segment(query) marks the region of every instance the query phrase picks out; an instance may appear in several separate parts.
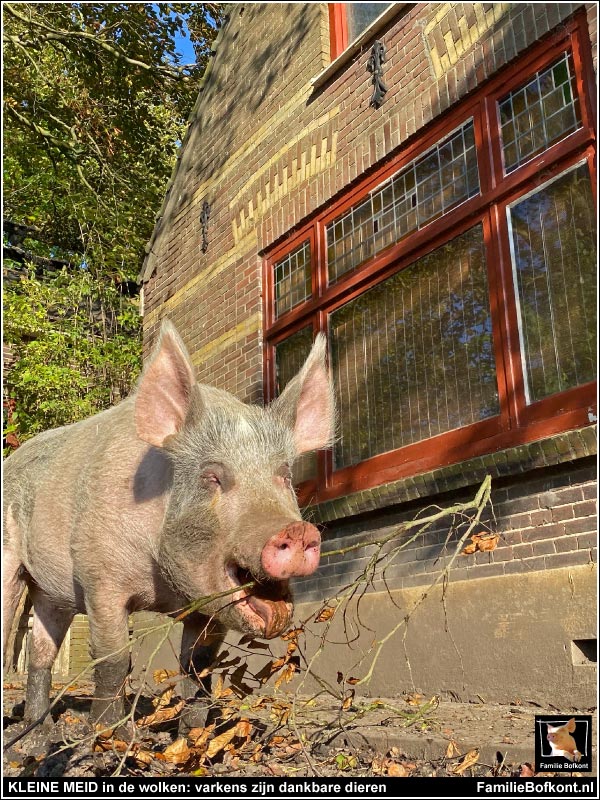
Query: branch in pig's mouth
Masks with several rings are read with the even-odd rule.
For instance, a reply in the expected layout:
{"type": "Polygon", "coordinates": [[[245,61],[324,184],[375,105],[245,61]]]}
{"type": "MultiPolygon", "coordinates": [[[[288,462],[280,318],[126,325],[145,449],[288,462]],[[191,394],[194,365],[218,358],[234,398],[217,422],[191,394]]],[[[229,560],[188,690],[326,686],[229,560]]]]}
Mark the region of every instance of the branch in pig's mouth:
{"type": "Polygon", "coordinates": [[[245,589],[241,588],[230,597],[238,612],[256,635],[269,639],[280,635],[290,623],[293,609],[293,604],[287,600],[289,596],[288,581],[257,581],[249,571],[234,563],[226,564],[226,574],[232,588],[254,581],[254,586],[245,589]]]}

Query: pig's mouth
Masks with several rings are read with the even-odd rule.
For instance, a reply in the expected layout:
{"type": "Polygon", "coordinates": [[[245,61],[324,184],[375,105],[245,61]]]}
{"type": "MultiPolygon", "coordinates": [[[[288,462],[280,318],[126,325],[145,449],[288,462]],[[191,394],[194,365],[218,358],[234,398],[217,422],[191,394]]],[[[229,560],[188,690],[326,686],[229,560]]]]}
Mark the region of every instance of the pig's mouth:
{"type": "Polygon", "coordinates": [[[272,580],[260,582],[247,570],[234,563],[226,565],[226,575],[232,588],[252,582],[255,584],[252,588],[246,589],[241,588],[230,596],[230,600],[240,615],[256,634],[268,639],[278,636],[286,629],[290,622],[294,604],[288,601],[289,595],[288,581],[280,581],[272,580]]]}

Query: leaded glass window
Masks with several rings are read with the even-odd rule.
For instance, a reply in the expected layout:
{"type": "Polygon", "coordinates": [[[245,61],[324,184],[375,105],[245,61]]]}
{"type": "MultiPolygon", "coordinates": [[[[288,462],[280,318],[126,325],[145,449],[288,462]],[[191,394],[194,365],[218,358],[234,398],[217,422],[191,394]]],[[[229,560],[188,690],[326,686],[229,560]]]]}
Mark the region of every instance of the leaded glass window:
{"type": "Polygon", "coordinates": [[[572,55],[564,53],[562,57],[547,69],[537,72],[533,78],[520,88],[511,92],[498,103],[502,138],[505,169],[508,174],[538,153],[544,150],[578,128],[581,123],[579,101],[576,92],[572,55]]]}
{"type": "Polygon", "coordinates": [[[518,295],[519,322],[522,354],[526,369],[526,392],[528,403],[592,380],[596,377],[596,308],[597,304],[596,231],[594,202],[587,164],[583,164],[556,179],[509,209],[514,274],[518,295]]]}
{"type": "Polygon", "coordinates": [[[327,226],[327,249],[329,282],[334,283],[341,277],[384,249],[453,209],[469,198],[479,193],[479,181],[474,139],[473,121],[470,120],[368,195],[366,199],[351,208],[327,226]]]}

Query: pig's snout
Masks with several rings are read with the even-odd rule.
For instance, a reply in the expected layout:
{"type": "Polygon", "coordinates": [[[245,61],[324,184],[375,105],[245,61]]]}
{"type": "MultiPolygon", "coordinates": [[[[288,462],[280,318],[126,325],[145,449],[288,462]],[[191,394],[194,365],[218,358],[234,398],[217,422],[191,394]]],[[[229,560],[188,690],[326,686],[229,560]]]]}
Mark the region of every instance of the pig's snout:
{"type": "Polygon", "coordinates": [[[286,579],[291,577],[309,575],[317,569],[319,562],[321,537],[316,527],[308,523],[299,521],[288,525],[278,533],[271,537],[263,549],[261,559],[263,568],[273,579],[286,579]]]}

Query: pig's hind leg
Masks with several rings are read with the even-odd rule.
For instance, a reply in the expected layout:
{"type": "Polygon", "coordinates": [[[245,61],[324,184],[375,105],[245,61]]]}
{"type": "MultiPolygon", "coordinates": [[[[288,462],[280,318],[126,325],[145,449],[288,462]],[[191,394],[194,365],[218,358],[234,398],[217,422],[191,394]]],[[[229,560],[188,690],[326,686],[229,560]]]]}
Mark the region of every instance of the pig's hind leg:
{"type": "Polygon", "coordinates": [[[20,558],[10,550],[5,548],[2,555],[3,567],[2,600],[3,654],[4,666],[13,653],[7,653],[6,649],[15,620],[15,615],[23,593],[26,589],[23,573],[23,568],[20,558]]]}
{"type": "MultiPolygon", "coordinates": [[[[30,645],[25,710],[25,716],[28,721],[34,721],[41,717],[48,709],[51,684],[52,667],[74,615],[74,611],[59,607],[38,586],[30,586],[34,612],[30,645]]],[[[49,714],[45,721],[51,723],[51,718],[49,714]]]]}

